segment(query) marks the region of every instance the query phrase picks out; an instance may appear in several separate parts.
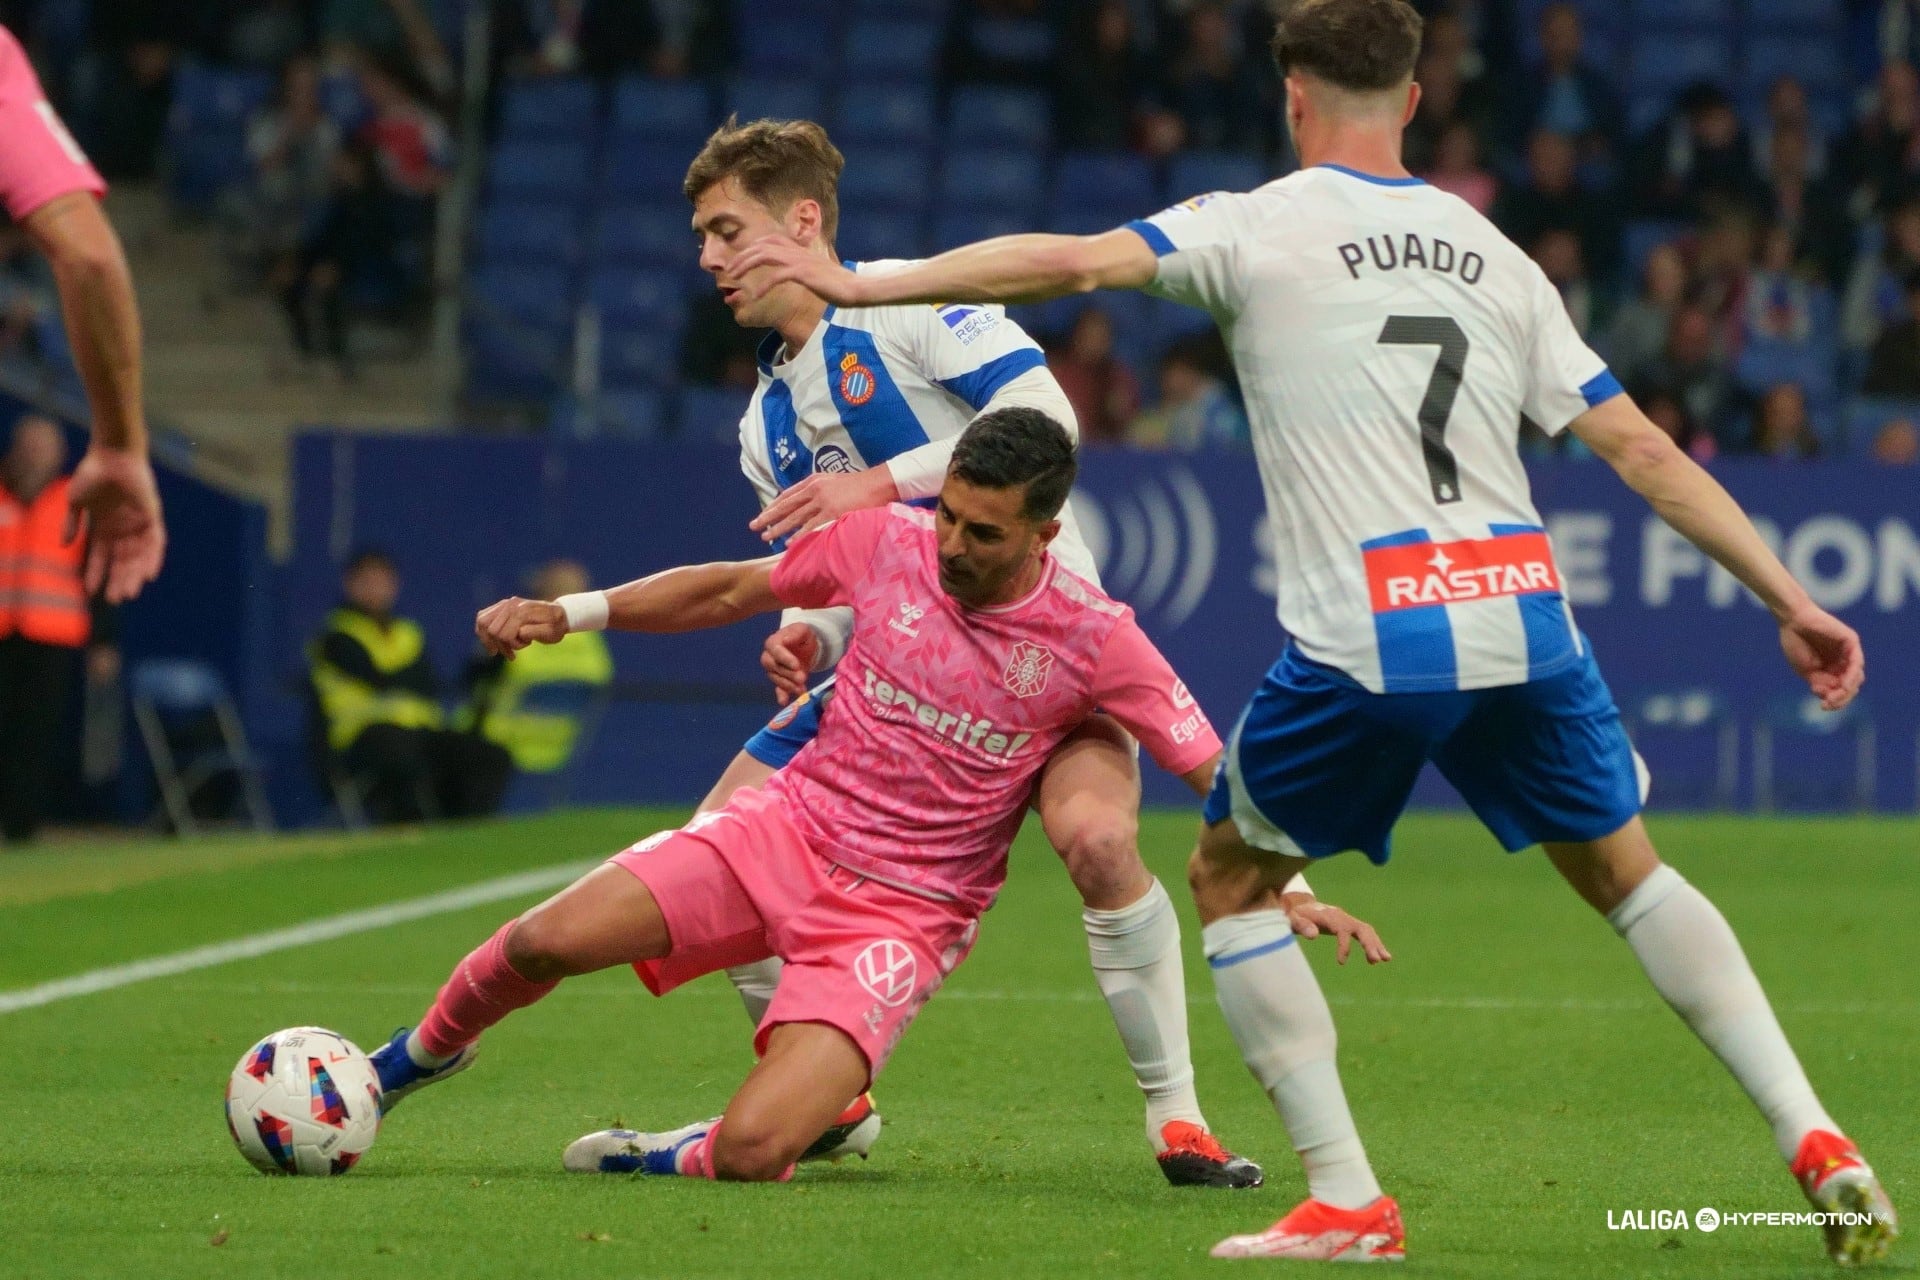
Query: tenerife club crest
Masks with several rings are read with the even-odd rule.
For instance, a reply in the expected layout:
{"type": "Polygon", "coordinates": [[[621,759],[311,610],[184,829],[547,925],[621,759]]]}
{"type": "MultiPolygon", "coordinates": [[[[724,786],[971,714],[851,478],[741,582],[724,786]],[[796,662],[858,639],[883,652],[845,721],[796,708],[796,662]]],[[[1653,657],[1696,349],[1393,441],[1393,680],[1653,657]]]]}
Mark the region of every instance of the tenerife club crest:
{"type": "Polygon", "coordinates": [[[1024,641],[1015,644],[1003,675],[1005,687],[1018,698],[1027,698],[1039,694],[1046,688],[1054,661],[1054,656],[1049,649],[1024,641]]]}

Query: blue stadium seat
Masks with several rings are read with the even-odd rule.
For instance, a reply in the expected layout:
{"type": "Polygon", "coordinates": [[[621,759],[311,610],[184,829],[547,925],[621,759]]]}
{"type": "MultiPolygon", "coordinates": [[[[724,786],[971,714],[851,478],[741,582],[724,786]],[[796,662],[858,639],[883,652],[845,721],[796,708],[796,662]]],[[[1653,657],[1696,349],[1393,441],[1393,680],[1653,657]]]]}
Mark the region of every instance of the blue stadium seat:
{"type": "Polygon", "coordinates": [[[591,405],[569,395],[555,397],[550,411],[548,429],[551,433],[582,439],[605,437],[628,439],[654,439],[666,434],[668,422],[667,397],[659,390],[634,387],[603,389],[591,405]]]}
{"type": "Polygon", "coordinates": [[[840,185],[840,195],[843,205],[851,207],[923,210],[931,197],[929,177],[933,161],[931,153],[924,148],[868,145],[848,148],[840,185]]]}
{"type": "Polygon", "coordinates": [[[1877,739],[1870,709],[1864,699],[1857,699],[1840,712],[1826,712],[1804,689],[1772,699],[1752,727],[1754,806],[1763,813],[1779,810],[1871,810],[1875,801],[1878,762],[1877,739]]]}
{"type": "MultiPolygon", "coordinates": [[[[1837,400],[1837,355],[1827,344],[1816,342],[1798,343],[1753,336],[1748,340],[1734,366],[1733,375],[1743,388],[1757,396],[1779,383],[1791,382],[1801,386],[1811,409],[1820,410],[1837,400]]],[[[1830,444],[1833,424],[1829,423],[1824,442],[1830,444]]]]}
{"type": "Polygon", "coordinates": [[[931,247],[937,252],[986,239],[1032,231],[1034,227],[1030,221],[995,209],[983,208],[946,212],[935,219],[931,247]]]}
{"type": "Polygon", "coordinates": [[[824,96],[818,82],[811,79],[783,79],[760,76],[736,76],[729,83],[726,95],[726,110],[743,121],[761,119],[820,120],[824,110],[824,96]]]}
{"type": "Polygon", "coordinates": [[[748,73],[817,77],[827,72],[831,64],[817,19],[804,14],[781,13],[764,17],[736,28],[741,70],[748,73]]]}
{"type": "Polygon", "coordinates": [[[481,212],[476,231],[476,247],[483,262],[546,261],[557,264],[570,264],[577,261],[581,250],[580,211],[578,205],[508,201],[488,203],[481,212]]]}
{"type": "Polygon", "coordinates": [[[1145,216],[1159,208],[1159,187],[1151,164],[1144,157],[1124,152],[1067,152],[1060,157],[1056,171],[1056,209],[1099,210],[1114,213],[1118,221],[1145,216]]]}
{"type": "Polygon", "coordinates": [[[842,43],[842,70],[847,80],[890,80],[925,82],[933,77],[937,68],[943,28],[935,21],[859,19],[849,25],[842,43]]]}
{"type": "Polygon", "coordinates": [[[225,126],[243,127],[251,116],[268,102],[274,91],[274,79],[270,72],[220,68],[189,58],[181,61],[174,70],[168,127],[171,133],[225,126]]]}
{"type": "Polygon", "coordinates": [[[569,344],[562,334],[478,321],[470,316],[465,325],[468,393],[483,400],[544,401],[552,396],[567,372],[569,344]]]}
{"type": "Polygon", "coordinates": [[[1026,151],[972,148],[950,150],[944,165],[939,189],[941,206],[948,209],[988,207],[1016,215],[1031,217],[1041,205],[1046,187],[1046,168],[1038,154],[1026,151]]]}
{"type": "Polygon", "coordinates": [[[597,119],[599,108],[599,88],[590,80],[579,78],[549,77],[510,81],[503,92],[500,127],[501,137],[510,139],[576,138],[597,119]]]}
{"type": "Polygon", "coordinates": [[[699,144],[694,142],[659,144],[635,134],[611,137],[602,158],[602,177],[599,194],[617,201],[676,202],[682,200],[682,186],[687,168],[699,144]]]}
{"type": "Polygon", "coordinates": [[[588,298],[599,311],[604,332],[641,327],[678,329],[684,317],[685,297],[682,277],[675,272],[630,268],[613,268],[598,271],[588,283],[588,298]]]}
{"type": "Polygon", "coordinates": [[[1732,81],[1733,51],[1729,33],[1670,33],[1657,36],[1641,36],[1627,63],[1626,92],[1633,97],[1669,96],[1699,80],[1728,86],[1732,81]]]}
{"type": "Polygon", "coordinates": [[[1745,17],[1748,30],[1757,33],[1794,31],[1810,34],[1838,36],[1846,26],[1846,6],[1843,0],[1749,0],[1745,17]]]}
{"type": "Polygon", "coordinates": [[[858,261],[921,257],[927,250],[924,231],[925,221],[920,212],[892,209],[872,209],[850,210],[843,207],[836,247],[844,259],[858,261]]]}
{"type": "Polygon", "coordinates": [[[482,263],[468,275],[467,292],[471,304],[467,310],[471,320],[490,327],[513,327],[559,335],[571,333],[575,318],[575,306],[569,274],[537,265],[494,263],[482,263]]]}
{"type": "Polygon", "coordinates": [[[1847,407],[1842,442],[1843,451],[1849,456],[1868,457],[1877,434],[1889,423],[1903,418],[1920,426],[1920,401],[1885,398],[1864,398],[1852,401],[1847,407]]]}
{"type": "Polygon", "coordinates": [[[1169,205],[1196,195],[1217,191],[1250,191],[1269,181],[1267,164],[1259,158],[1237,153],[1192,151],[1176,154],[1171,161],[1168,182],[1163,202],[1169,205]]]}
{"type": "Polygon", "coordinates": [[[663,388],[673,386],[678,377],[681,337],[678,327],[667,328],[658,325],[645,324],[627,328],[609,328],[602,332],[599,370],[602,387],[607,389],[630,388],[663,388]]]}
{"type": "Polygon", "coordinates": [[[1659,246],[1684,240],[1696,232],[1693,224],[1682,220],[1652,219],[1637,219],[1626,223],[1623,236],[1624,261],[1628,284],[1633,291],[1637,292],[1647,258],[1659,246]]]}
{"type": "Polygon", "coordinates": [[[1664,32],[1680,30],[1731,33],[1739,28],[1732,0],[1636,0],[1632,10],[1632,24],[1635,30],[1664,32]]]}
{"type": "Polygon", "coordinates": [[[751,393],[735,388],[688,386],[682,389],[679,407],[678,437],[690,441],[732,444],[738,441],[740,421],[748,405],[751,393]]]}
{"type": "Polygon", "coordinates": [[[944,20],[951,7],[951,0],[851,0],[850,9],[855,15],[882,17],[907,16],[928,20],[944,20]]]}
{"type": "Polygon", "coordinates": [[[953,93],[948,108],[947,141],[956,145],[1018,146],[1044,149],[1052,139],[1052,107],[1046,96],[1035,91],[988,86],[962,86],[953,93]]]}
{"type": "Polygon", "coordinates": [[[1147,298],[1149,306],[1146,315],[1149,330],[1157,348],[1163,349],[1177,340],[1213,331],[1217,324],[1209,312],[1163,299],[1147,298]]]}
{"type": "Polygon", "coordinates": [[[488,169],[488,190],[496,196],[510,194],[538,200],[553,201],[583,199],[591,182],[590,150],[585,143],[537,142],[505,142],[494,147],[488,169]]]}
{"type": "Polygon", "coordinates": [[[1848,80],[1846,61],[1837,42],[1827,42],[1800,35],[1773,35],[1751,39],[1746,50],[1743,82],[1751,93],[1764,95],[1779,78],[1790,76],[1800,81],[1811,97],[1827,97],[1846,91],[1848,80]]]}
{"type": "Polygon", "coordinates": [[[936,104],[933,91],[923,86],[904,84],[851,84],[841,92],[835,119],[835,137],[846,142],[873,142],[930,147],[936,136],[936,104]]]}
{"type": "Polygon", "coordinates": [[[684,270],[688,263],[697,264],[698,242],[690,228],[690,210],[683,200],[669,204],[659,203],[618,204],[604,207],[600,212],[593,239],[595,263],[643,265],[684,270]]]}
{"type": "Polygon", "coordinates": [[[252,171],[246,148],[246,128],[249,117],[267,101],[273,92],[272,76],[262,72],[224,70],[190,59],[182,61],[174,72],[172,104],[166,126],[169,194],[179,203],[193,209],[207,209],[222,191],[247,181],[252,171]]]}
{"type": "Polygon", "coordinates": [[[621,80],[614,90],[611,118],[611,130],[617,134],[641,136],[655,143],[704,140],[715,124],[712,102],[704,85],[695,81],[662,80],[635,77],[621,80]]]}

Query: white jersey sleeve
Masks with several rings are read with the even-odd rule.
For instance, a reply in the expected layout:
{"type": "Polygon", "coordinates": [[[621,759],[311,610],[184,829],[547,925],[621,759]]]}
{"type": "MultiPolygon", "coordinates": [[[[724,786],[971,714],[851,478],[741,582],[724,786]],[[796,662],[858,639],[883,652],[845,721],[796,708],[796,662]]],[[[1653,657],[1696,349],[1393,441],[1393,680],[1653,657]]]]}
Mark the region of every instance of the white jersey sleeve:
{"type": "Polygon", "coordinates": [[[1549,436],[1560,434],[1573,420],[1597,404],[1623,393],[1623,388],[1602,359],[1578,334],[1559,294],[1542,270],[1529,260],[1527,314],[1533,329],[1525,349],[1530,355],[1522,410],[1527,419],[1549,436]]]}
{"type": "MultiPolygon", "coordinates": [[[[831,669],[844,654],[852,633],[852,611],[843,607],[812,610],[791,607],[782,611],[782,626],[803,622],[812,628],[819,642],[819,649],[813,667],[815,671],[831,669]]],[[[742,471],[754,490],[760,508],[764,510],[781,492],[768,462],[764,432],[757,427],[757,395],[740,424],[740,462],[742,471]]]]}
{"type": "Polygon", "coordinates": [[[1152,248],[1159,260],[1156,276],[1145,290],[1151,294],[1208,310],[1216,315],[1237,313],[1244,305],[1248,277],[1240,248],[1256,228],[1255,212],[1242,193],[1216,192],[1195,197],[1147,218],[1125,224],[1152,248]]]}

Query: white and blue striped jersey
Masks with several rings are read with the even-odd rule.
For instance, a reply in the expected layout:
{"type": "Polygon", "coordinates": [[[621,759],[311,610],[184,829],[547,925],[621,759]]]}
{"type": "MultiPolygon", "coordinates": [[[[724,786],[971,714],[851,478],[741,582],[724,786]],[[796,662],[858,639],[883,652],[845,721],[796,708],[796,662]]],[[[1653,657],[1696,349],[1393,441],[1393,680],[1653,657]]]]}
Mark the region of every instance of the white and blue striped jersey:
{"type": "MultiPolygon", "coordinates": [[[[1077,436],[1075,418],[1037,343],[998,306],[978,304],[829,309],[799,351],[787,350],[778,332],[770,333],[758,351],[758,385],[741,423],[741,463],[764,508],[783,490],[817,472],[849,472],[887,464],[903,501],[931,499],[938,493],[959,434],[983,410],[1019,404],[1043,409],[1077,436]]],[[[1052,549],[1065,568],[1097,584],[1097,571],[1069,506],[1052,549]]],[[[856,270],[884,270],[901,262],[852,263],[856,270]]]]}
{"type": "Polygon", "coordinates": [[[1619,383],[1575,331],[1557,292],[1534,263],[1464,201],[1415,179],[1383,179],[1322,165],[1244,193],[1215,193],[1130,225],[1160,257],[1151,292],[1212,311],[1230,347],[1245,396],[1272,528],[1281,623],[1306,658],[1334,667],[1374,692],[1417,692],[1494,687],[1547,678],[1583,659],[1583,649],[1517,448],[1522,420],[1555,435],[1588,408],[1621,392],[1619,383]]]}

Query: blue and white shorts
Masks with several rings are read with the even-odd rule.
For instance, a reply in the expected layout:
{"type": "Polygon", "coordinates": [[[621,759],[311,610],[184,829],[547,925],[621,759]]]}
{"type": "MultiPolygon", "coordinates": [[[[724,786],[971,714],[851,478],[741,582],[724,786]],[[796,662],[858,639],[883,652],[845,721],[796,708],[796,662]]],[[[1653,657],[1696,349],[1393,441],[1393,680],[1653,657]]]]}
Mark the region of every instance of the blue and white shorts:
{"type": "Polygon", "coordinates": [[[770,722],[751,737],[742,747],[746,754],[776,770],[785,767],[819,732],[821,715],[834,690],[834,676],[830,674],[801,697],[783,708],[770,722]]]}
{"type": "Polygon", "coordinates": [[[1616,705],[1590,654],[1561,674],[1528,683],[1468,691],[1376,694],[1336,669],[1305,659],[1290,645],[1264,678],[1232,734],[1204,812],[1209,825],[1231,817],[1247,843],[1273,852],[1317,858],[1356,848],[1378,865],[1390,855],[1391,832],[1424,765],[1431,760],[1509,852],[1544,842],[1582,842],[1612,834],[1640,813],[1648,786],[1647,770],[1628,740],[1616,705]]]}

